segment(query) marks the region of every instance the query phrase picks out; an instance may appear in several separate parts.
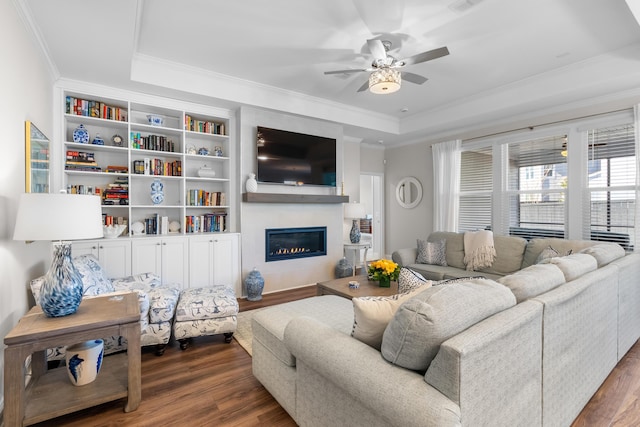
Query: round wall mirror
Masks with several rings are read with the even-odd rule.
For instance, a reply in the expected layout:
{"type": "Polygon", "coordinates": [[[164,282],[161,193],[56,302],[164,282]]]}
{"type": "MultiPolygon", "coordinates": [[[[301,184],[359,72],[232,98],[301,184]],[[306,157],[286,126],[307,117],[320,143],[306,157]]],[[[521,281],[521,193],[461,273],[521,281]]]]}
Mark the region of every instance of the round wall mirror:
{"type": "Polygon", "coordinates": [[[413,208],[419,204],[422,198],[422,187],[419,181],[413,177],[406,177],[401,179],[396,188],[396,199],[401,206],[408,209],[413,208]]]}

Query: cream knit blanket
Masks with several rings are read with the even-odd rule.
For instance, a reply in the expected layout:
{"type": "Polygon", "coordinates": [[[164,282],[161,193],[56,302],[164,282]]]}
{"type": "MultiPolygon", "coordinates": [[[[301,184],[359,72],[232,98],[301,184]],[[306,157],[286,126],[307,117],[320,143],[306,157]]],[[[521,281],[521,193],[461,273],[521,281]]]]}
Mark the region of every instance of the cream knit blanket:
{"type": "Polygon", "coordinates": [[[481,230],[474,232],[465,232],[464,237],[464,261],[466,266],[466,270],[471,271],[491,266],[493,263],[496,256],[492,231],[481,230]]]}

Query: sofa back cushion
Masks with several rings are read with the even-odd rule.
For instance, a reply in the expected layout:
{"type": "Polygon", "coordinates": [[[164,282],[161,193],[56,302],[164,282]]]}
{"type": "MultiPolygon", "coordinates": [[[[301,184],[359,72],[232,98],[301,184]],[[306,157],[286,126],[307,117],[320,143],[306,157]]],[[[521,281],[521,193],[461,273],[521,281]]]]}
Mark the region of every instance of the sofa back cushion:
{"type": "Polygon", "coordinates": [[[428,238],[428,241],[433,242],[442,240],[446,240],[445,248],[446,252],[446,262],[448,266],[465,269],[464,256],[464,233],[448,232],[442,232],[440,231],[431,233],[428,238]]]}
{"type": "Polygon", "coordinates": [[[570,252],[575,253],[580,251],[588,247],[593,246],[596,242],[584,240],[569,240],[557,238],[542,238],[538,239],[532,239],[527,244],[523,259],[521,269],[535,264],[541,252],[550,246],[557,252],[563,255],[570,252]]]}
{"type": "Polygon", "coordinates": [[[512,291],[516,298],[517,303],[521,302],[539,295],[557,287],[565,282],[565,277],[562,271],[557,265],[551,264],[536,264],[498,279],[498,282],[508,287],[512,291]]]}
{"type": "Polygon", "coordinates": [[[409,369],[425,372],[438,351],[441,343],[471,326],[492,315],[515,305],[517,300],[508,288],[492,280],[472,278],[467,281],[430,287],[403,303],[398,309],[384,332],[381,350],[382,356],[391,363],[409,369]]]}
{"type": "Polygon", "coordinates": [[[585,248],[579,252],[593,256],[596,260],[598,265],[598,269],[604,266],[617,259],[624,257],[626,253],[624,249],[619,244],[613,243],[599,243],[589,247],[585,248]]]}
{"type": "Polygon", "coordinates": [[[478,270],[487,273],[503,275],[518,271],[521,267],[525,250],[528,241],[520,237],[494,235],[493,236],[496,256],[492,265],[488,267],[478,270]]]}
{"type": "Polygon", "coordinates": [[[596,259],[592,256],[587,254],[579,253],[561,257],[556,257],[549,259],[549,263],[557,266],[563,273],[565,277],[565,281],[568,282],[573,280],[589,272],[596,270],[598,267],[596,259]]]}

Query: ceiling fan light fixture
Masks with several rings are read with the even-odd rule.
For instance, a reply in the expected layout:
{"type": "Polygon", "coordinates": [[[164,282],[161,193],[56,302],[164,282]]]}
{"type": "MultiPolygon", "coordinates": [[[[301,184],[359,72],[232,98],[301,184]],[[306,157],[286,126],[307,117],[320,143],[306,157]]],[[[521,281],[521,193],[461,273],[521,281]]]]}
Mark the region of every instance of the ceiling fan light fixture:
{"type": "Polygon", "coordinates": [[[381,68],[371,73],[369,77],[369,90],[375,94],[389,94],[398,91],[401,86],[401,72],[397,70],[389,68],[381,68]]]}

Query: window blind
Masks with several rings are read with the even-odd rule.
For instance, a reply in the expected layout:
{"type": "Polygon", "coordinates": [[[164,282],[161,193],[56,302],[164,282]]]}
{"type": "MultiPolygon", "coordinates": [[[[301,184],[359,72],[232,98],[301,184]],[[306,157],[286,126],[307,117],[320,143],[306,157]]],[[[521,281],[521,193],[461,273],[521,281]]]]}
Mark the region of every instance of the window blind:
{"type": "Polygon", "coordinates": [[[461,152],[461,161],[460,192],[458,228],[459,232],[483,229],[491,228],[493,183],[492,172],[492,149],[490,146],[461,152]]]}
{"type": "Polygon", "coordinates": [[[635,216],[635,194],[637,161],[635,155],[635,136],[633,124],[591,130],[587,132],[588,148],[588,166],[587,205],[584,211],[586,217],[583,222],[584,226],[583,234],[586,239],[608,241],[621,244],[626,250],[632,250],[635,244],[634,238],[635,216]]]}

